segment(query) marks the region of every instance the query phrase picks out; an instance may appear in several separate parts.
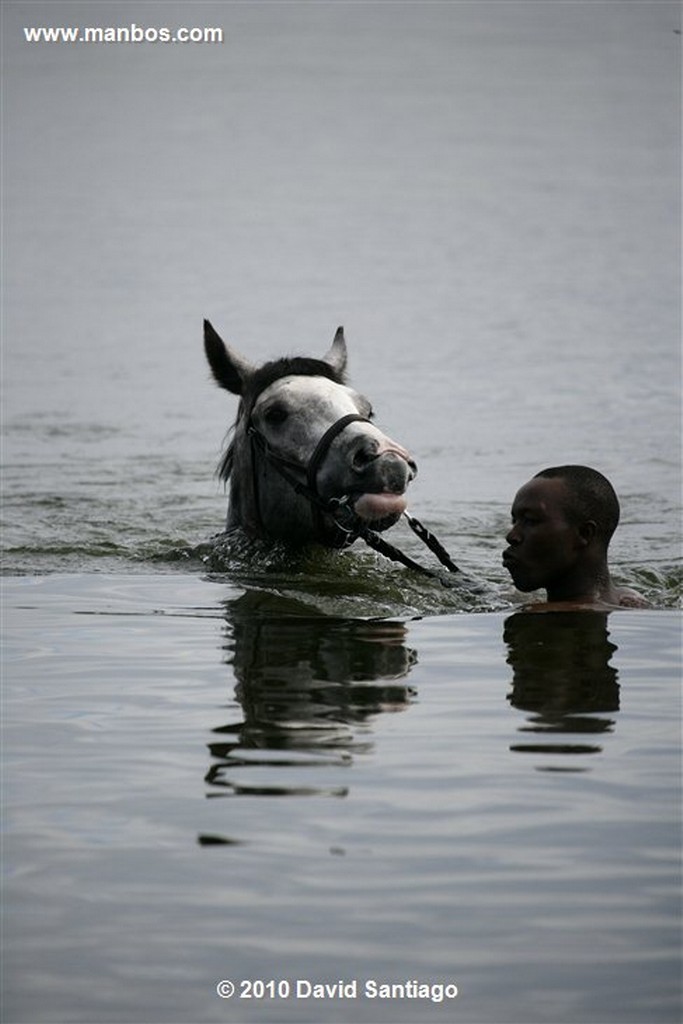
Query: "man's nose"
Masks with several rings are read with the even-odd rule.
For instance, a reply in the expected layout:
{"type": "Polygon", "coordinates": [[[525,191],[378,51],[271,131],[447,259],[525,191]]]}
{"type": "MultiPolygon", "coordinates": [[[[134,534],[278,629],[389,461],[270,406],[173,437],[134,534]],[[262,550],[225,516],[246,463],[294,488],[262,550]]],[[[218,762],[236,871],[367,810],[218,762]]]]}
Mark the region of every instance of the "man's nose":
{"type": "Polygon", "coordinates": [[[507,544],[512,546],[513,545],[519,543],[519,537],[516,531],[516,527],[514,524],[510,529],[506,535],[505,539],[507,544]]]}

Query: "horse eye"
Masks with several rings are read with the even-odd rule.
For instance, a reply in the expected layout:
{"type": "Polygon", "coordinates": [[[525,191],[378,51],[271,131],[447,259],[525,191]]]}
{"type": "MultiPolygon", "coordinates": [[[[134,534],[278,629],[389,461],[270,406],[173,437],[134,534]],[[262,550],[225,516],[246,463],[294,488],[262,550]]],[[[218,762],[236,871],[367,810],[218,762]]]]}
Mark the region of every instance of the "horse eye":
{"type": "Polygon", "coordinates": [[[288,416],[288,412],[284,406],[280,404],[273,404],[264,411],[264,418],[267,424],[271,426],[275,426],[280,424],[286,420],[288,416]]]}

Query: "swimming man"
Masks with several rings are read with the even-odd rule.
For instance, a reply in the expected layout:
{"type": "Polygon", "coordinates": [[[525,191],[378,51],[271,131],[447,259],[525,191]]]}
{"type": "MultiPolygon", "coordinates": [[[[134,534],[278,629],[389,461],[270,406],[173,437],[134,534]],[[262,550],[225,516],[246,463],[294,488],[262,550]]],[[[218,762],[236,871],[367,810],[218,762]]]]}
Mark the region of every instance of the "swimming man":
{"type": "Polygon", "coordinates": [[[609,572],[607,557],[609,543],[619,521],[620,509],[616,494],[611,484],[602,474],[588,467],[568,465],[546,469],[537,474],[518,491],[511,506],[512,526],[506,537],[508,546],[503,554],[503,563],[509,572],[516,588],[525,593],[545,588],[548,603],[532,606],[539,610],[626,607],[648,607],[646,600],[635,591],[614,585],[609,572]]]}

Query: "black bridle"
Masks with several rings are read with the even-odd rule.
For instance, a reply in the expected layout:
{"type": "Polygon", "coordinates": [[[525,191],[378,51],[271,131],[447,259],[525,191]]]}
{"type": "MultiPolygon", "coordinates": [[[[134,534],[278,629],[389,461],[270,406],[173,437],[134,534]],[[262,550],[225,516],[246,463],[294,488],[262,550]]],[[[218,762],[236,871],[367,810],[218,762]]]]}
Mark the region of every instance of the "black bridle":
{"type": "MultiPolygon", "coordinates": [[[[371,530],[355,512],[348,496],[325,499],[320,495],[317,486],[317,475],[333,441],[351,422],[371,422],[368,418],[353,412],[342,417],[331,425],[319,440],[307,466],[302,466],[276,453],[271,447],[265,437],[250,420],[247,429],[251,444],[254,497],[256,512],[260,517],[256,457],[259,453],[290,485],[297,494],[308,500],[314,511],[319,528],[323,530],[323,515],[331,517],[338,532],[336,539],[337,547],[347,547],[360,537],[366,544],[386,557],[418,572],[432,577],[447,585],[447,581],[437,572],[423,566],[386,541],[375,531],[371,530]],[[299,473],[305,477],[305,481],[295,474],[299,473]]],[[[438,539],[416,518],[404,512],[405,517],[411,529],[436,556],[443,566],[452,574],[460,571],[438,539]]]]}
{"type": "MultiPolygon", "coordinates": [[[[247,431],[252,447],[252,462],[257,452],[263,455],[266,460],[290,485],[297,494],[307,499],[313,508],[319,530],[323,529],[322,516],[326,514],[333,516],[335,525],[340,532],[336,539],[339,547],[345,547],[352,543],[359,534],[353,530],[347,529],[333,515],[347,502],[348,498],[336,499],[324,499],[319,493],[317,486],[317,473],[335,438],[352,422],[371,422],[368,418],[353,412],[342,417],[328,428],[317,443],[308,465],[304,467],[276,453],[270,446],[264,435],[250,421],[247,431]],[[297,477],[293,471],[305,474],[305,482],[297,477]]],[[[254,464],[253,469],[254,496],[257,513],[260,517],[256,468],[254,464]]]]}

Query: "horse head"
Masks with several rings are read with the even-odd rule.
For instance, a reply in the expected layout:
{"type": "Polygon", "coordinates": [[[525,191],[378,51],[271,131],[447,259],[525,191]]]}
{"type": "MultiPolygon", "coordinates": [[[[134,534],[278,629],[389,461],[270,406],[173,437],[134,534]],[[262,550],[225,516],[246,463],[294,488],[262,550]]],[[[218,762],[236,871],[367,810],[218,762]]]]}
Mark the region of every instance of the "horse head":
{"type": "Polygon", "coordinates": [[[418,470],[410,454],[373,425],[371,402],[346,384],[347,349],[342,327],[338,328],[331,347],[323,358],[287,357],[256,367],[220,338],[208,321],[204,323],[205,350],[215,381],[240,399],[233,436],[220,465],[220,476],[230,486],[227,529],[241,527],[248,535],[300,545],[314,541],[338,548],[354,540],[353,520],[382,531],[396,523],[407,505],[404,492],[418,470]]]}

